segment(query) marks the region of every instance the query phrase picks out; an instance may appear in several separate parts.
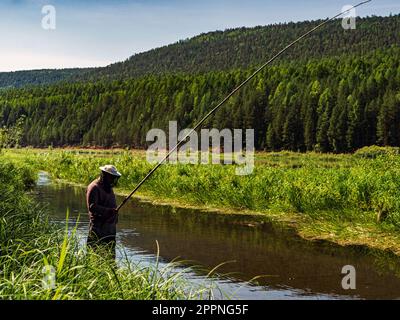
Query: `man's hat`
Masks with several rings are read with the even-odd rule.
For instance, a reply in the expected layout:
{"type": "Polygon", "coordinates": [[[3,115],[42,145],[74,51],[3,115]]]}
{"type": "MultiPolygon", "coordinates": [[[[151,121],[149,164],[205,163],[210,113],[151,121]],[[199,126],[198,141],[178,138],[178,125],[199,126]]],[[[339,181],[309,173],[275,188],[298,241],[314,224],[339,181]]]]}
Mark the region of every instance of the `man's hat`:
{"type": "Polygon", "coordinates": [[[105,165],[107,166],[100,167],[100,170],[104,172],[117,177],[121,177],[122,176],[120,172],[119,173],[115,166],[111,165],[105,165]]]}

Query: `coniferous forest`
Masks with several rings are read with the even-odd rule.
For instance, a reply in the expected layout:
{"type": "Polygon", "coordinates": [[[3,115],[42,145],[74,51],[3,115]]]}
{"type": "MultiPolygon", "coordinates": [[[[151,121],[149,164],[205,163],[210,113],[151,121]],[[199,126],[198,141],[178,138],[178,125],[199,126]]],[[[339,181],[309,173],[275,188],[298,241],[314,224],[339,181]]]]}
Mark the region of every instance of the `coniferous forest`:
{"type": "MultiPolygon", "coordinates": [[[[117,146],[139,148],[146,147],[146,133],[153,128],[167,129],[169,121],[178,121],[181,129],[191,127],[236,86],[252,73],[259,64],[283,46],[314,25],[315,21],[248,29],[244,28],[202,35],[176,44],[131,57],[127,61],[99,69],[74,71],[68,81],[57,82],[49,80],[47,85],[38,85],[34,80],[30,85],[19,88],[5,88],[0,91],[0,126],[11,127],[23,118],[25,123],[22,144],[36,146],[117,146]]],[[[400,15],[387,17],[373,17],[360,19],[357,30],[343,30],[339,22],[318,33],[277,63],[264,71],[237,95],[232,98],[205,126],[219,128],[255,128],[256,146],[258,150],[279,150],[337,152],[350,152],[367,145],[400,146],[400,15]]]]}

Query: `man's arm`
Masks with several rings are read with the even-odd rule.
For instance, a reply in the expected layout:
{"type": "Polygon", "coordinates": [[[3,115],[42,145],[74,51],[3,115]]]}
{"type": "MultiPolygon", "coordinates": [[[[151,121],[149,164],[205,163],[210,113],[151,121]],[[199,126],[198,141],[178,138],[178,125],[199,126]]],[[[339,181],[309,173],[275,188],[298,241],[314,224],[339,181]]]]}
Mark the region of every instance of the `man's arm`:
{"type": "Polygon", "coordinates": [[[109,208],[99,205],[99,190],[95,187],[89,191],[88,196],[88,207],[89,209],[94,215],[98,217],[102,217],[107,219],[114,214],[114,208],[109,208]]]}

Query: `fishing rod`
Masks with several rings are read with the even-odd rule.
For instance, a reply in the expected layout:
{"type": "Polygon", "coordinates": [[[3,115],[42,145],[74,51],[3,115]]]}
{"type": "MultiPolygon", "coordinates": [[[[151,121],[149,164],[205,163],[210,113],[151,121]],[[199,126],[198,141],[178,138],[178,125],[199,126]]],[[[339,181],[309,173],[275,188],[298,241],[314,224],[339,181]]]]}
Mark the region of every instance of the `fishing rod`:
{"type": "Polygon", "coordinates": [[[242,83],[237,87],[228,95],[215,107],[199,121],[195,127],[182,139],[178,142],[175,146],[139,183],[135,188],[123,201],[117,209],[118,212],[137,191],[154,173],[186,140],[193,133],[213,114],[222,106],[237,92],[255,77],[259,73],[285,52],[297,43],[325,25],[330,22],[348,12],[356,8],[372,1],[373,0],[367,0],[362,2],[361,2],[338,14],[333,17],[326,20],[321,23],[304,34],[288,45],[276,54],[269,60],[260,67],[249,77],[242,83]]]}

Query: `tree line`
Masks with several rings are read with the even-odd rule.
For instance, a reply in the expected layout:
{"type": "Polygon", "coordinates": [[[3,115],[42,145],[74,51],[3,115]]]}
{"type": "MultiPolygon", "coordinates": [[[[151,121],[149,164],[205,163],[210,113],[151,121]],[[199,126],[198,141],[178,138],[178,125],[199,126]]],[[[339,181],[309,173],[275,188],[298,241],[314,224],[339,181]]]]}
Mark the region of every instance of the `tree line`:
{"type": "MultiPolygon", "coordinates": [[[[246,69],[263,63],[276,52],[321,22],[323,20],[282,23],[251,28],[245,27],[205,33],[190,39],[183,40],[173,44],[134,55],[125,61],[113,64],[104,68],[99,68],[77,75],[78,78],[85,80],[138,78],[150,74],[183,73],[188,74],[237,69],[246,69]]],[[[400,43],[400,14],[386,17],[375,17],[357,18],[355,30],[343,30],[341,19],[337,19],[299,43],[281,57],[279,61],[301,61],[306,62],[310,59],[315,59],[346,54],[365,54],[374,50],[387,48],[394,44],[400,43]]]]}
{"type": "Polygon", "coordinates": [[[76,68],[71,69],[52,69],[30,70],[24,71],[4,72],[0,72],[0,88],[6,89],[16,87],[23,87],[29,85],[45,85],[57,82],[66,80],[70,80],[76,76],[81,73],[87,72],[91,69],[88,68],[84,69],[76,68]]]}
{"type": "MultiPolygon", "coordinates": [[[[323,58],[306,62],[292,62],[273,66],[263,71],[246,87],[205,123],[204,127],[222,129],[255,128],[256,148],[260,150],[279,150],[337,152],[350,152],[366,145],[400,146],[400,49],[398,45],[384,50],[376,50],[365,55],[359,55],[323,58]]],[[[169,121],[176,120],[182,129],[191,127],[237,85],[245,79],[255,69],[225,71],[193,75],[178,75],[148,76],[138,79],[67,83],[7,90],[0,92],[0,127],[13,127],[21,117],[25,117],[21,144],[37,146],[65,146],[70,145],[110,147],[115,146],[138,148],[147,148],[146,135],[149,130],[155,128],[167,130],[169,121]]]]}
{"type": "MultiPolygon", "coordinates": [[[[261,64],[280,49],[321,22],[313,21],[282,23],[251,28],[238,28],[206,33],[173,44],[134,55],[125,61],[116,63],[102,68],[82,69],[38,70],[0,73],[0,88],[15,87],[49,84],[61,81],[97,81],[103,79],[122,79],[137,78],[149,75],[182,74],[191,74],[206,73],[212,71],[226,71],[234,69],[247,69],[261,64]]],[[[361,55],[379,49],[387,48],[394,44],[400,43],[400,14],[394,16],[357,18],[356,30],[344,30],[340,19],[334,21],[302,41],[280,58],[280,61],[299,61],[306,62],[311,59],[338,56],[345,54],[361,55]]]]}

